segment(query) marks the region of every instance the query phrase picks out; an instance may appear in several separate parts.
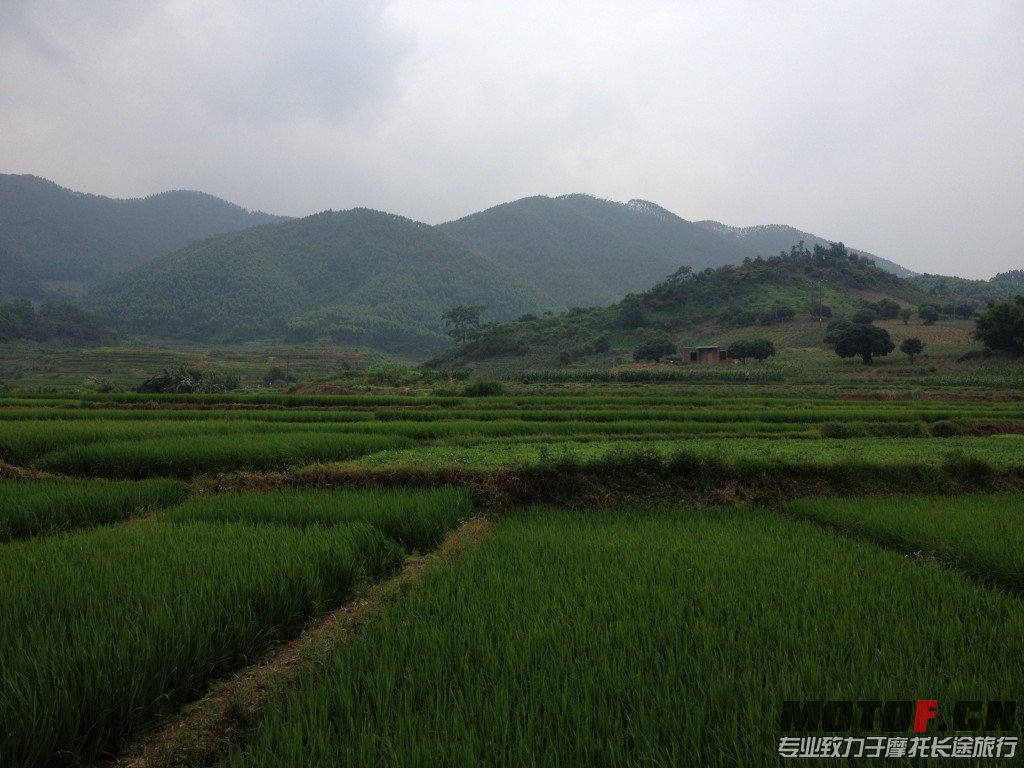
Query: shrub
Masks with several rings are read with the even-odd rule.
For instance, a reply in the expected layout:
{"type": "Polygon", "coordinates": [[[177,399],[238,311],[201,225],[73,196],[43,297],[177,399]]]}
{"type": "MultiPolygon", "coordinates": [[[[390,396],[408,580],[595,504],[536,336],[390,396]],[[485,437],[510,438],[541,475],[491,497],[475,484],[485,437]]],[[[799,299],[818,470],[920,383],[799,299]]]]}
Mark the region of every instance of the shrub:
{"type": "Polygon", "coordinates": [[[918,337],[911,337],[904,339],[900,346],[900,350],[909,357],[911,362],[914,362],[915,357],[923,351],[925,345],[918,337]]]}
{"type": "Polygon", "coordinates": [[[501,395],[505,390],[501,382],[491,380],[481,379],[472,382],[466,385],[463,391],[463,395],[473,397],[501,395]]]}
{"type": "Polygon", "coordinates": [[[655,362],[667,355],[675,353],[677,349],[676,345],[664,334],[657,334],[644,341],[641,345],[634,350],[633,356],[636,361],[648,361],[655,362]]]}
{"type": "Polygon", "coordinates": [[[976,316],[974,337],[983,342],[987,349],[1005,351],[1017,355],[1024,354],[1024,296],[1019,295],[1000,303],[990,302],[987,310],[976,316]]]}

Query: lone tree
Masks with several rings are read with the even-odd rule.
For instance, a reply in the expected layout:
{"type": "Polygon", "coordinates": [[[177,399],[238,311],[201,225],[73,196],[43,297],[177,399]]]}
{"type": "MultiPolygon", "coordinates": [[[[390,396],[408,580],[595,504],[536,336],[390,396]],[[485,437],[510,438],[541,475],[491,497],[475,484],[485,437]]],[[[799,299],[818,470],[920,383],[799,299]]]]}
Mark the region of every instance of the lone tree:
{"type": "Polygon", "coordinates": [[[902,320],[904,325],[908,325],[909,321],[913,314],[913,310],[909,307],[905,307],[900,310],[899,316],[902,320]]]}
{"type": "Polygon", "coordinates": [[[1024,354],[1024,296],[1018,295],[1001,303],[989,302],[988,309],[978,314],[975,319],[974,337],[984,343],[987,348],[1009,352],[1016,355],[1024,354]]]}
{"type": "Polygon", "coordinates": [[[892,352],[895,347],[887,330],[876,326],[860,324],[845,324],[836,328],[826,336],[826,342],[841,357],[861,357],[865,365],[872,364],[874,356],[884,356],[892,352]]]}
{"type": "Polygon", "coordinates": [[[938,308],[933,305],[923,305],[918,308],[917,313],[918,317],[922,320],[924,325],[933,325],[939,318],[941,313],[938,308]]]}
{"type": "Polygon", "coordinates": [[[446,332],[458,345],[474,337],[479,329],[481,313],[486,309],[486,305],[460,305],[451,308],[440,317],[445,321],[446,332]]]}
{"type": "Polygon", "coordinates": [[[900,350],[910,358],[910,362],[913,363],[916,356],[922,352],[925,346],[923,342],[918,337],[911,337],[904,339],[900,346],[900,350]]]}
{"type": "Polygon", "coordinates": [[[744,364],[749,356],[760,362],[768,358],[776,355],[777,351],[775,345],[769,340],[761,338],[753,340],[738,340],[729,345],[727,353],[730,358],[738,359],[744,364]]]}

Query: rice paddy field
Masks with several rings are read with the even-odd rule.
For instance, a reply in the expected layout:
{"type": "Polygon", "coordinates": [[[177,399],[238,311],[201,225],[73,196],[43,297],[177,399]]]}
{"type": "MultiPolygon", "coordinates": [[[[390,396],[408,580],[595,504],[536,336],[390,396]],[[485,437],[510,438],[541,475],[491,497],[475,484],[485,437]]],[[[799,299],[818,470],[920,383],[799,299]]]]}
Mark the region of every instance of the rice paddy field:
{"type": "MultiPolygon", "coordinates": [[[[0,399],[0,766],[534,766],[751,766],[785,764],[778,752],[784,701],[938,701],[940,719],[959,701],[1020,700],[1015,722],[985,736],[1019,737],[1024,701],[1024,386],[950,375],[921,385],[910,377],[806,384],[761,379],[509,383],[495,396],[469,396],[456,387],[380,388],[338,395],[261,392],[195,395],[18,391],[0,399]]],[[[940,765],[907,754],[852,764],[940,765]]],[[[914,737],[874,723],[860,735],[914,737]]],[[[1014,760],[967,757],[957,765],[1014,764],[1014,760]]]]}

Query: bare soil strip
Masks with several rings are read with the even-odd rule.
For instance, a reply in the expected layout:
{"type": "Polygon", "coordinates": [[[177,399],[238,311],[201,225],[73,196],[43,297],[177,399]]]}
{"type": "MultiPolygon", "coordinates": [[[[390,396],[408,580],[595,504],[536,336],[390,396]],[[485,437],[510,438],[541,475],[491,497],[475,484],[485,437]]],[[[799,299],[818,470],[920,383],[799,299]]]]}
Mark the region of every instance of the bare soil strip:
{"type": "Polygon", "coordinates": [[[302,675],[323,667],[337,650],[351,639],[360,626],[371,620],[387,606],[410,591],[426,574],[449,566],[465,552],[485,539],[493,529],[495,522],[484,518],[472,518],[449,534],[439,547],[427,555],[408,558],[403,570],[393,578],[372,586],[353,600],[314,621],[301,635],[230,678],[214,685],[205,697],[185,707],[180,714],[144,736],[122,755],[109,757],[99,764],[107,768],[161,768],[209,765],[223,757],[232,745],[240,743],[270,697],[279,689],[296,684],[302,675]]]}

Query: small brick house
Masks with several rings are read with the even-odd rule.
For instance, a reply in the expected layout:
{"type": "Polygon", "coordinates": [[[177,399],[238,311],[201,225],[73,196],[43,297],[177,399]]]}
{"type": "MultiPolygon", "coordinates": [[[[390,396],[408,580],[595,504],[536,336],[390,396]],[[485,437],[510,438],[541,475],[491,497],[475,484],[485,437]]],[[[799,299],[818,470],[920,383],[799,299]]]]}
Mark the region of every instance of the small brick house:
{"type": "Polygon", "coordinates": [[[690,363],[710,363],[729,362],[729,357],[726,348],[718,346],[699,346],[686,349],[684,360],[690,363]]]}

